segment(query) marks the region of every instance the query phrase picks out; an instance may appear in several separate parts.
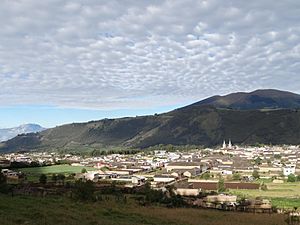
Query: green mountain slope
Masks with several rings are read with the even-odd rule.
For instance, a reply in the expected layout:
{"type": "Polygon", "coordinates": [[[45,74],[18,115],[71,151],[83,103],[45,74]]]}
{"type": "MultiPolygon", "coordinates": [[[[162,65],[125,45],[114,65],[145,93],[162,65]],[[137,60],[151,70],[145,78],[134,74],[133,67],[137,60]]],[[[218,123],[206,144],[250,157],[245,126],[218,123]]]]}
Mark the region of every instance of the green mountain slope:
{"type": "Polygon", "coordinates": [[[248,93],[242,92],[234,93],[224,96],[214,96],[210,98],[201,101],[193,104],[194,105],[210,105],[218,108],[237,109],[243,110],[260,109],[272,109],[295,108],[300,108],[300,95],[289,92],[276,90],[272,89],[265,89],[263,90],[258,90],[248,93]]]}
{"type": "Polygon", "coordinates": [[[0,151],[11,151],[41,149],[66,148],[74,148],[80,146],[98,147],[105,146],[126,146],[143,148],[159,144],[165,144],[182,145],[191,144],[209,146],[213,146],[219,144],[225,139],[230,139],[235,143],[256,144],[254,143],[277,144],[300,144],[300,110],[295,109],[293,104],[289,109],[263,110],[254,110],[217,108],[213,106],[200,104],[194,104],[170,112],[158,115],[116,119],[107,119],[82,123],[69,124],[46,130],[36,134],[20,135],[2,144],[0,151]]]}

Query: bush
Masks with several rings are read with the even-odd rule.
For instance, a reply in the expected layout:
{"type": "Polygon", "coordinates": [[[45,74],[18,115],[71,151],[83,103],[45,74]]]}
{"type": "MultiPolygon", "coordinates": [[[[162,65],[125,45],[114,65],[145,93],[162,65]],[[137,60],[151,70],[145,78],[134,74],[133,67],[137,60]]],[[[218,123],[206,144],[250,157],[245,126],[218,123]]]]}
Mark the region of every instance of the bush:
{"type": "Polygon", "coordinates": [[[287,182],[296,182],[296,176],[293,174],[289,174],[288,177],[287,182]]]}
{"type": "Polygon", "coordinates": [[[263,182],[262,182],[260,186],[260,189],[264,191],[266,191],[268,189],[266,184],[263,182]]]}
{"type": "Polygon", "coordinates": [[[252,174],[253,178],[258,179],[259,179],[260,175],[259,177],[259,174],[257,170],[254,170],[252,174]]]}
{"type": "Polygon", "coordinates": [[[165,203],[165,196],[162,190],[156,190],[148,189],[150,190],[146,191],[145,196],[145,201],[151,203],[165,203]]]}
{"type": "Polygon", "coordinates": [[[52,174],[51,181],[52,179],[52,183],[53,181],[56,185],[57,179],[57,175],[56,174],[52,174]]]}
{"type": "Polygon", "coordinates": [[[75,182],[74,188],[72,192],[72,195],[74,199],[82,201],[91,201],[95,200],[94,195],[95,190],[94,183],[91,181],[85,181],[79,180],[75,182]]]}
{"type": "Polygon", "coordinates": [[[9,188],[8,188],[6,176],[3,175],[1,171],[2,170],[0,167],[0,193],[7,193],[9,192],[9,188]]]}
{"type": "Polygon", "coordinates": [[[224,180],[223,178],[220,178],[218,184],[218,191],[219,193],[227,191],[226,190],[224,180]]]}
{"type": "Polygon", "coordinates": [[[209,172],[205,172],[205,173],[201,175],[201,179],[202,178],[206,180],[207,180],[211,177],[210,176],[209,172]]]}
{"type": "Polygon", "coordinates": [[[237,180],[236,181],[241,179],[241,175],[238,173],[234,173],[232,177],[233,180],[237,180]]]}
{"type": "Polygon", "coordinates": [[[63,174],[58,174],[57,176],[57,180],[61,182],[63,185],[65,180],[65,175],[63,174]]]}
{"type": "Polygon", "coordinates": [[[169,202],[168,205],[170,207],[183,207],[187,205],[183,198],[181,197],[183,196],[178,195],[174,195],[170,197],[167,201],[169,202]]]}
{"type": "Polygon", "coordinates": [[[47,182],[47,176],[45,174],[41,174],[39,178],[39,182],[42,184],[46,184],[47,182]]]}

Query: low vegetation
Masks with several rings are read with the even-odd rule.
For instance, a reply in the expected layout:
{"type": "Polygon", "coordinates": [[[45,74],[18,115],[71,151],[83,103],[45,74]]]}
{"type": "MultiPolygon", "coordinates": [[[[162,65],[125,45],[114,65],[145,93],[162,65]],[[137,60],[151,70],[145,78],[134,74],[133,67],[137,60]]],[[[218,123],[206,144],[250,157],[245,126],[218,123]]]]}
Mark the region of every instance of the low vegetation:
{"type": "Polygon", "coordinates": [[[245,213],[225,212],[221,211],[187,208],[167,208],[159,206],[141,206],[134,200],[129,197],[127,202],[117,200],[114,196],[108,195],[100,201],[88,202],[75,201],[69,198],[61,197],[46,197],[42,198],[40,197],[18,196],[12,197],[4,195],[0,195],[0,217],[1,225],[18,225],[22,224],[39,225],[50,225],[54,224],[59,225],[63,224],[74,225],[139,225],[144,224],[184,225],[197,225],[201,224],[210,225],[251,225],[255,224],[274,225],[280,225],[284,224],[284,216],[277,214],[257,214],[245,213]]]}

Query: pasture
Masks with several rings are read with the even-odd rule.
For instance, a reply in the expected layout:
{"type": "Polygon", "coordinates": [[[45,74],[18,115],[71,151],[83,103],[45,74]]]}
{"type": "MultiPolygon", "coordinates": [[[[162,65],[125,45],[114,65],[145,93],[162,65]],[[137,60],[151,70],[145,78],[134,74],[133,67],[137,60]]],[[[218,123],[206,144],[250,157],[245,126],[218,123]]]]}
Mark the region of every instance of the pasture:
{"type": "Polygon", "coordinates": [[[22,168],[18,170],[21,171],[27,174],[51,174],[56,173],[54,174],[62,173],[66,174],[75,173],[80,173],[83,168],[84,168],[88,171],[98,170],[95,168],[91,167],[77,166],[73,166],[66,164],[62,165],[56,165],[50,166],[38,167],[22,168]]]}
{"type": "Polygon", "coordinates": [[[251,198],[260,197],[267,198],[271,200],[272,201],[272,205],[282,208],[287,208],[300,207],[300,182],[295,182],[293,183],[284,183],[280,184],[274,183],[266,183],[267,187],[267,190],[229,190],[229,193],[237,195],[241,197],[251,198]]]}
{"type": "Polygon", "coordinates": [[[300,196],[300,182],[297,182],[293,183],[284,183],[280,184],[272,183],[267,183],[267,190],[240,190],[230,190],[230,193],[235,194],[242,196],[243,195],[249,197],[256,197],[258,196],[270,198],[276,198],[280,197],[284,198],[299,198],[300,196]]]}
{"type": "MultiPolygon", "coordinates": [[[[83,168],[84,168],[88,171],[93,171],[98,169],[91,167],[77,166],[73,166],[66,164],[62,164],[64,165],[57,165],[40,167],[36,167],[22,168],[16,170],[21,171],[26,174],[27,181],[34,182],[38,182],[41,174],[45,174],[48,176],[48,180],[50,180],[52,174],[63,174],[68,176],[68,175],[76,173],[80,173],[83,168]]],[[[9,183],[15,183],[15,181],[9,181],[9,183]]]]}

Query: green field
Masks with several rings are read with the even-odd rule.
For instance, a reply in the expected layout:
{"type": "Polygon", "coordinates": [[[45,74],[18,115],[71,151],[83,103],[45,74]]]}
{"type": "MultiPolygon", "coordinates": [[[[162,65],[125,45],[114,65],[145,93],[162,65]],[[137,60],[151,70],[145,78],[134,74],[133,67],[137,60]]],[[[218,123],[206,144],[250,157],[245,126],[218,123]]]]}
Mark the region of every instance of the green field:
{"type": "Polygon", "coordinates": [[[87,169],[87,171],[91,171],[96,170],[98,169],[91,167],[77,166],[73,166],[66,164],[62,165],[58,165],[39,167],[34,167],[18,169],[21,171],[27,174],[49,174],[56,173],[54,174],[61,173],[67,174],[74,173],[80,173],[83,168],[87,169]]]}
{"type": "Polygon", "coordinates": [[[287,208],[300,207],[300,182],[296,182],[294,183],[285,183],[281,184],[271,183],[266,183],[267,187],[267,190],[229,190],[230,193],[233,194],[243,197],[253,198],[258,197],[262,197],[267,198],[272,200],[272,205],[282,208],[287,208]]]}
{"type": "MultiPolygon", "coordinates": [[[[98,169],[91,167],[77,166],[73,166],[66,164],[62,165],[58,165],[39,167],[35,167],[16,169],[19,171],[21,171],[25,173],[26,175],[27,181],[34,182],[38,182],[41,174],[45,174],[48,176],[48,180],[50,180],[52,174],[62,174],[67,175],[75,173],[80,173],[83,168],[84,168],[88,171],[93,171],[98,169]]],[[[15,183],[15,181],[9,181],[9,183],[15,183]]]]}
{"type": "Polygon", "coordinates": [[[279,184],[271,183],[267,183],[267,189],[266,191],[260,190],[230,190],[231,193],[253,197],[259,196],[271,198],[281,197],[292,198],[299,198],[300,196],[300,182],[297,182],[293,183],[287,183],[279,184]]]}
{"type": "Polygon", "coordinates": [[[121,202],[117,202],[113,196],[110,196],[109,199],[93,203],[86,203],[76,202],[70,199],[62,197],[46,197],[42,198],[38,197],[20,196],[13,197],[0,195],[0,219],[1,225],[18,225],[22,224],[37,225],[130,225],[140,225],[144,224],[151,225],[239,225],[251,225],[255,224],[274,225],[281,225],[285,224],[284,219],[284,215],[274,214],[259,214],[245,213],[227,212],[214,210],[210,210],[187,208],[168,208],[156,206],[142,207],[128,197],[127,203],[121,202]]]}

